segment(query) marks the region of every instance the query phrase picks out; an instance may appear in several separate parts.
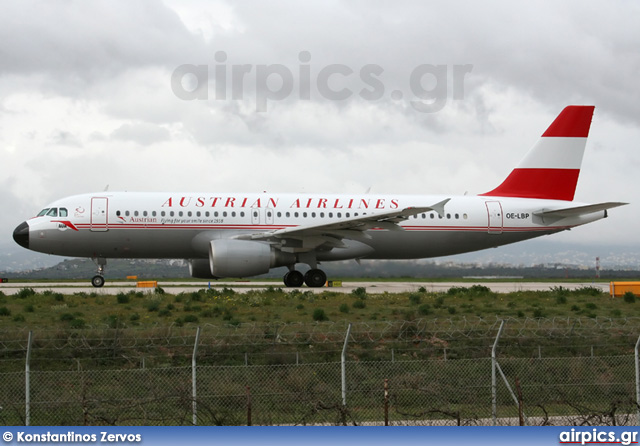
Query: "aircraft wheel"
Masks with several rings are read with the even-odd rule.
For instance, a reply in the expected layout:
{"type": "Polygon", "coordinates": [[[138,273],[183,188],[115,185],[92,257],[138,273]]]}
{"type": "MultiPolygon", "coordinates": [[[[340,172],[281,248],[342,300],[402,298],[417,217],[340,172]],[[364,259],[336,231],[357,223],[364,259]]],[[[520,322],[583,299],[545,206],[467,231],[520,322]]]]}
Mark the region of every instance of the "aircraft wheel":
{"type": "Polygon", "coordinates": [[[103,286],[105,282],[105,281],[104,277],[100,275],[95,275],[91,280],[91,282],[94,287],[99,288],[103,286]]]}
{"type": "Polygon", "coordinates": [[[285,286],[290,287],[300,287],[304,283],[304,279],[303,274],[296,270],[293,270],[286,273],[283,279],[285,286]]]}
{"type": "Polygon", "coordinates": [[[304,282],[310,287],[323,287],[325,284],[327,279],[326,275],[322,270],[318,269],[311,269],[305,274],[304,278],[304,282]]]}

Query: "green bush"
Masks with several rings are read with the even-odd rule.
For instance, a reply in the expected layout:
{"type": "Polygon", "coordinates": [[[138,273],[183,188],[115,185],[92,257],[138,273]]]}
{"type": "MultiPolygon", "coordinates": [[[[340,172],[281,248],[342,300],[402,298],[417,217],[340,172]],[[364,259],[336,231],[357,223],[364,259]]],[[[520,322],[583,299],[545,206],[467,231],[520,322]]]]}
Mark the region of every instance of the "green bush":
{"type": "Polygon", "coordinates": [[[117,302],[120,304],[125,304],[130,302],[130,299],[128,295],[122,292],[119,292],[117,296],[117,302]]]}
{"type": "Polygon", "coordinates": [[[23,288],[17,293],[17,297],[21,299],[25,299],[26,298],[34,295],[37,294],[32,288],[23,288]]]}
{"type": "Polygon", "coordinates": [[[624,302],[629,303],[634,303],[636,302],[636,298],[635,294],[630,291],[627,291],[623,296],[623,298],[624,302]]]}
{"type": "Polygon", "coordinates": [[[314,321],[320,322],[329,320],[329,319],[324,310],[320,308],[316,308],[318,309],[315,309],[312,316],[314,321]]]}
{"type": "Polygon", "coordinates": [[[354,302],[352,306],[357,309],[364,309],[366,306],[366,302],[363,300],[358,300],[354,302]]]}
{"type": "Polygon", "coordinates": [[[359,288],[353,289],[351,294],[361,299],[365,299],[367,296],[366,288],[362,287],[357,287],[359,288]]]}
{"type": "Polygon", "coordinates": [[[11,314],[10,310],[6,307],[0,307],[0,316],[10,316],[11,314]]]}
{"type": "Polygon", "coordinates": [[[340,305],[339,310],[340,312],[345,313],[349,313],[349,308],[348,304],[344,303],[340,305]]]}

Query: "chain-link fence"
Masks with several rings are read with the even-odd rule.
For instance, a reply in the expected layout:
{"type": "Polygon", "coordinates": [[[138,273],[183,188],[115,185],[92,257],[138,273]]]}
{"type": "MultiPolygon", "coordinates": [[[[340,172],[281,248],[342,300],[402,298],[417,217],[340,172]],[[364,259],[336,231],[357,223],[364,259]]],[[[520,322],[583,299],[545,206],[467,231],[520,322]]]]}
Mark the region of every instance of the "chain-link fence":
{"type": "MultiPolygon", "coordinates": [[[[117,333],[120,342],[118,350],[104,337],[97,343],[75,332],[55,359],[53,347],[59,338],[34,335],[32,364],[25,368],[28,344],[11,350],[11,341],[6,341],[0,374],[0,424],[8,425],[293,425],[351,424],[360,425],[518,425],[626,425],[639,423],[636,387],[636,359],[629,335],[609,340],[620,347],[610,356],[597,354],[605,347],[577,341],[575,336],[591,341],[572,324],[572,336],[559,336],[566,345],[566,354],[547,358],[542,351],[562,352],[557,345],[534,346],[530,339],[548,340],[550,332],[542,337],[517,327],[515,332],[504,331],[494,366],[491,356],[491,344],[497,336],[497,329],[481,343],[459,327],[439,334],[435,343],[433,333],[404,333],[406,343],[388,348],[389,335],[355,326],[343,351],[339,332],[334,325],[323,333],[316,325],[313,336],[319,339],[334,338],[320,354],[309,353],[322,347],[322,342],[286,342],[296,348],[273,353],[278,335],[266,330],[271,349],[248,354],[249,345],[232,342],[238,361],[230,361],[229,345],[204,335],[198,342],[201,350],[196,353],[196,336],[177,335],[160,338],[127,337],[117,333]],[[132,350],[123,347],[134,345],[148,356],[166,358],[162,367],[159,360],[132,359],[132,350]],[[74,354],[85,353],[85,357],[69,358],[65,353],[74,342],[84,345],[74,354]],[[465,344],[477,346],[469,350],[456,349],[453,338],[467,339],[465,344]],[[216,352],[225,352],[220,361],[216,361],[216,352]],[[96,344],[102,347],[96,356],[96,344]]],[[[627,326],[617,325],[616,334],[620,336],[627,326]]]]}

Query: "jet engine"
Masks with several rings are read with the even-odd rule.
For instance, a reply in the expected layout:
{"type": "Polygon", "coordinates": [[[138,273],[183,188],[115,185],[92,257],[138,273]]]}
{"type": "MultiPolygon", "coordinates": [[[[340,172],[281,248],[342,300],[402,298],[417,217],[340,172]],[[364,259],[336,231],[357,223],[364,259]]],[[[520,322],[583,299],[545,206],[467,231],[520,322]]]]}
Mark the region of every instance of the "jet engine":
{"type": "Polygon", "coordinates": [[[296,260],[295,255],[275,250],[268,244],[254,241],[227,239],[219,239],[210,241],[209,250],[209,260],[195,259],[190,261],[190,272],[193,277],[200,278],[247,277],[263,274],[275,267],[294,264],[296,260]]]}

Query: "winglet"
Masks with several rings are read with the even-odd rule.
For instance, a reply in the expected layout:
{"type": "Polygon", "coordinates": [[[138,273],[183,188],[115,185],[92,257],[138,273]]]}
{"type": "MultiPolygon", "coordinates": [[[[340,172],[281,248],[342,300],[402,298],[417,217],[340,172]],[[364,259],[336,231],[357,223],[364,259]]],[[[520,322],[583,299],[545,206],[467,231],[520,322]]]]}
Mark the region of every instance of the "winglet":
{"type": "Polygon", "coordinates": [[[574,197],[584,152],[595,106],[574,106],[566,106],[520,163],[498,187],[491,191],[480,195],[486,196],[533,198],[572,201],[574,197]]]}

